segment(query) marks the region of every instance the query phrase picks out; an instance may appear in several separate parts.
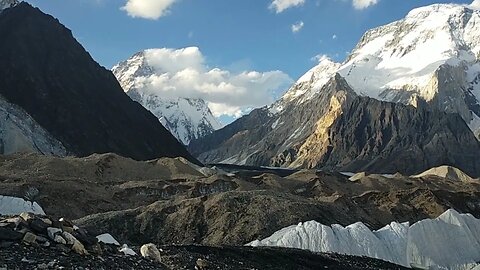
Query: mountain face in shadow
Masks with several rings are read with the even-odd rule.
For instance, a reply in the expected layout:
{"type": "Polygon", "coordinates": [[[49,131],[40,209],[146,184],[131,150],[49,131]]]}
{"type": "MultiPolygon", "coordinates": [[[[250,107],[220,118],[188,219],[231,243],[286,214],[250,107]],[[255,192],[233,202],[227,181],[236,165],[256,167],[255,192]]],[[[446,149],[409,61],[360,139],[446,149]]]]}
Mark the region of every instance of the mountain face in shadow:
{"type": "Polygon", "coordinates": [[[0,12],[0,73],[0,94],[9,102],[20,107],[56,139],[61,142],[69,154],[84,156],[94,153],[112,152],[139,160],[145,160],[160,157],[174,157],[181,156],[193,161],[197,162],[186,150],[161,124],[156,117],[126,95],[112,73],[95,62],[86,50],[76,41],[71,32],[56,19],[25,3],[21,3],[15,7],[0,12]]]}

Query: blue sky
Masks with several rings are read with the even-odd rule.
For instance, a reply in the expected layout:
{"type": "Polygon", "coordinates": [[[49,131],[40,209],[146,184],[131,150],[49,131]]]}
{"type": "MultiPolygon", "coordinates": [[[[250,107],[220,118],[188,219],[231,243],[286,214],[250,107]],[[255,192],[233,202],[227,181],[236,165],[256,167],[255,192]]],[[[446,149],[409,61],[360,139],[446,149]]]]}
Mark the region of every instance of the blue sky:
{"type": "MultiPolygon", "coordinates": [[[[352,1],[362,2],[362,0],[275,0],[279,3],[298,3],[280,12],[272,5],[272,1],[262,0],[129,0],[134,1],[161,2],[156,8],[166,7],[159,18],[153,19],[134,17],[121,7],[126,5],[127,0],[28,0],[31,4],[56,17],[72,31],[76,37],[100,64],[110,68],[119,61],[126,59],[136,52],[149,48],[182,48],[192,46],[199,47],[206,66],[210,68],[217,67],[234,73],[253,70],[261,72],[280,70],[294,80],[316,64],[312,59],[317,54],[326,54],[338,61],[343,61],[366,30],[402,18],[413,8],[434,3],[448,3],[452,2],[470,4],[471,1],[390,0],[363,0],[371,5],[361,8],[355,8],[352,1]],[[291,31],[293,24],[304,25],[296,32],[291,31]]],[[[285,88],[283,84],[281,89],[273,91],[276,98],[285,88]]],[[[252,107],[260,105],[252,103],[252,107]]]]}

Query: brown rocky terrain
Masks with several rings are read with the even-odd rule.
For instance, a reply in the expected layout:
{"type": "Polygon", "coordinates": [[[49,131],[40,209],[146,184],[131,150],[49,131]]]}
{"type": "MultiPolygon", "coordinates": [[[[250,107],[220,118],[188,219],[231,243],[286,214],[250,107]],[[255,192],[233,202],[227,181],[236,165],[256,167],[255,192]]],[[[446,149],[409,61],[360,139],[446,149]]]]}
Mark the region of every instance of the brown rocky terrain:
{"type": "Polygon", "coordinates": [[[123,242],[136,245],[152,241],[158,244],[189,244],[242,245],[258,238],[263,238],[284,227],[311,219],[328,225],[336,223],[346,225],[361,221],[375,229],[394,221],[408,221],[413,222],[426,218],[434,218],[451,208],[480,217],[480,186],[475,178],[465,182],[465,176],[457,177],[451,174],[440,176],[427,174],[413,177],[398,175],[377,175],[357,174],[351,177],[339,173],[310,170],[277,172],[271,169],[243,170],[239,167],[229,167],[210,169],[198,167],[182,159],[161,159],[144,162],[136,161],[111,154],[95,155],[84,158],[59,158],[30,154],[18,154],[10,156],[2,156],[0,162],[0,188],[2,194],[20,197],[32,186],[40,191],[36,200],[49,215],[77,220],[78,224],[97,233],[109,232],[123,242]]]}

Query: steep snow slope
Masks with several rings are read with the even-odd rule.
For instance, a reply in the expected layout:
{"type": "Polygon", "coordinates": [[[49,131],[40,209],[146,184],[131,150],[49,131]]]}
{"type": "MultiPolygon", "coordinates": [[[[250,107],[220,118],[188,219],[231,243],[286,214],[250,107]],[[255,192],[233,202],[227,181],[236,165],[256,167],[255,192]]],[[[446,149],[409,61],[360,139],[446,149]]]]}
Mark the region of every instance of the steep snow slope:
{"type": "Polygon", "coordinates": [[[138,82],[153,75],[161,74],[162,70],[156,70],[149,62],[149,52],[154,51],[154,49],[137,53],[127,60],[116,65],[112,70],[122,86],[122,87],[133,100],[137,101],[159,118],[162,124],[178,139],[187,146],[191,140],[203,137],[222,127],[218,120],[214,117],[205,101],[201,99],[187,98],[175,98],[162,96],[162,92],[143,88],[138,82]]]}
{"type": "Polygon", "coordinates": [[[419,97],[443,111],[459,113],[467,123],[471,123],[475,132],[479,127],[474,122],[480,114],[478,99],[480,98],[480,89],[478,85],[480,50],[480,12],[463,5],[453,4],[437,4],[412,10],[404,19],[371,30],[366,33],[347,60],[338,71],[347,81],[358,94],[382,100],[415,105],[419,97]]]}
{"type": "Polygon", "coordinates": [[[297,80],[297,82],[284,94],[282,98],[269,107],[270,112],[275,114],[282,111],[288,104],[293,102],[299,105],[311,99],[316,95],[318,95],[320,91],[330,80],[340,68],[341,64],[333,62],[330,58],[320,59],[319,64],[310,70],[297,80]]]}
{"type": "Polygon", "coordinates": [[[310,98],[337,72],[341,74],[357,94],[385,101],[396,102],[417,106],[419,98],[444,111],[459,113],[475,133],[480,132],[480,106],[478,101],[480,97],[480,11],[459,4],[436,4],[412,10],[404,19],[367,31],[344,64],[335,63],[328,59],[322,59],[318,65],[303,75],[281,100],[272,106],[271,111],[276,112],[285,107],[285,103],[296,100],[302,103],[310,98]],[[298,86],[309,82],[309,91],[298,91],[298,86]]]}
{"type": "Polygon", "coordinates": [[[454,210],[449,210],[435,219],[428,219],[417,222],[410,226],[407,222],[402,224],[394,222],[377,231],[371,231],[367,226],[360,222],[344,227],[337,225],[327,226],[311,221],[288,227],[278,231],[271,236],[261,241],[255,241],[249,244],[253,246],[274,246],[306,249],[318,252],[330,252],[376,258],[381,259],[405,266],[429,269],[472,269],[480,259],[480,221],[469,214],[460,214],[454,210]]]}

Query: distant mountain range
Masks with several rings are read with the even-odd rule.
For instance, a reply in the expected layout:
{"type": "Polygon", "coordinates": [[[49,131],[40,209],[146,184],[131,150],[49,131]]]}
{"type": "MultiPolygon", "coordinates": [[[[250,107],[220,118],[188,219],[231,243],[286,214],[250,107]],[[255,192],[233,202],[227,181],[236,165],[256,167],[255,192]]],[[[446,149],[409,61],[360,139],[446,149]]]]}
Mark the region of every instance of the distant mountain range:
{"type": "Polygon", "coordinates": [[[192,153],[206,163],[230,163],[254,165],[333,169],[337,170],[416,173],[430,167],[447,164],[459,167],[471,174],[480,175],[479,143],[475,136],[480,131],[480,12],[464,5],[450,4],[437,4],[412,10],[404,19],[371,30],[366,33],[344,63],[335,63],[324,56],[318,65],[301,77],[280,100],[270,106],[258,109],[228,126],[206,137],[192,142],[189,147],[192,153]]]}
{"type": "Polygon", "coordinates": [[[147,160],[165,156],[170,157],[181,156],[198,163],[186,150],[161,124],[156,117],[126,95],[113,74],[95,62],[80,44],[73,37],[71,31],[60,24],[57,20],[26,3],[9,0],[0,2],[3,10],[0,14],[0,35],[3,39],[0,43],[0,104],[0,154],[28,151],[39,152],[45,154],[85,156],[95,153],[111,152],[139,160],[147,160]]]}
{"type": "Polygon", "coordinates": [[[204,100],[196,98],[184,98],[180,97],[176,98],[166,97],[162,94],[162,89],[147,89],[137,86],[136,81],[156,75],[161,75],[163,71],[157,69],[149,63],[148,52],[155,49],[138,52],[127,60],[122,62],[115,66],[112,70],[126,93],[135,101],[137,101],[159,118],[161,122],[178,140],[187,145],[194,139],[198,139],[205,136],[222,127],[218,120],[214,117],[207,104],[204,100]]]}

